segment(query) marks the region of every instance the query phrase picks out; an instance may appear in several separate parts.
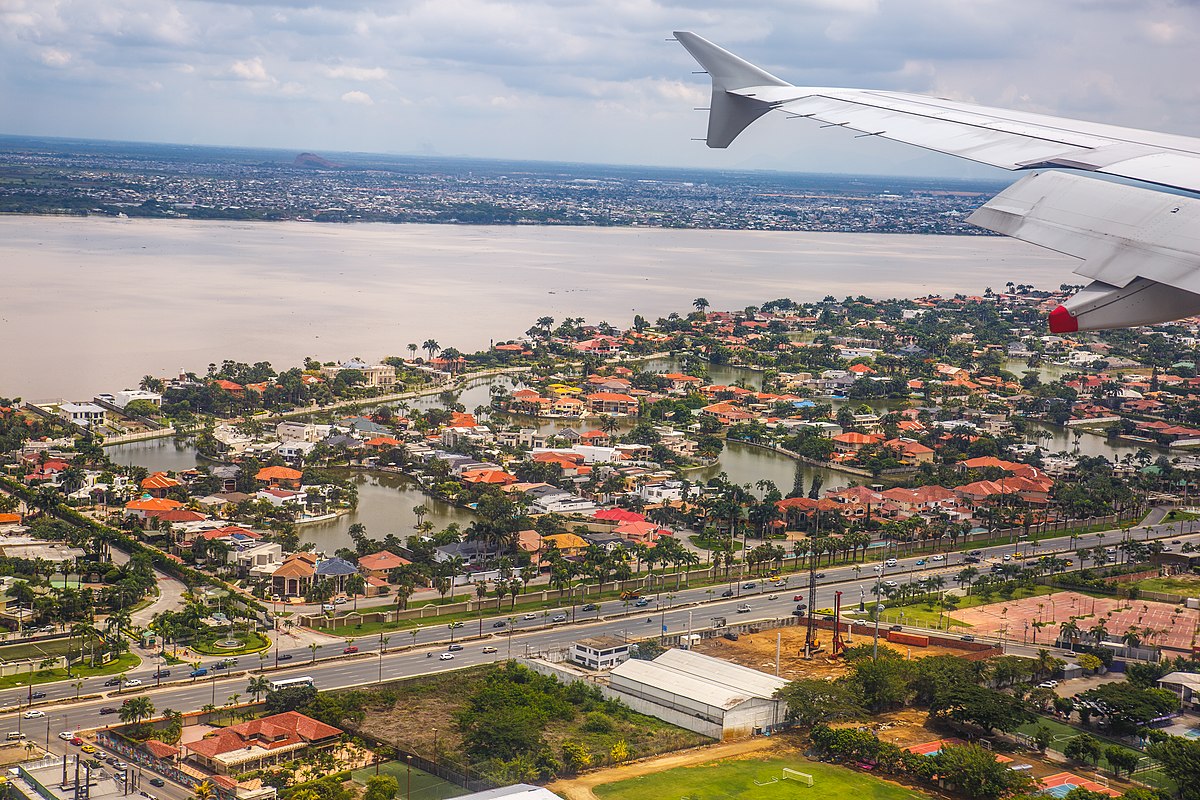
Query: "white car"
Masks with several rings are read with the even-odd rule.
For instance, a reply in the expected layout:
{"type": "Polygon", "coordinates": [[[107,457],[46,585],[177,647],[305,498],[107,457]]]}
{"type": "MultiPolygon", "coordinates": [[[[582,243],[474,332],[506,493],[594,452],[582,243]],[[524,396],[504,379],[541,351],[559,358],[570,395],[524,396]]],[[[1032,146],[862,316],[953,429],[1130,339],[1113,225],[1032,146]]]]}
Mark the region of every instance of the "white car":
{"type": "Polygon", "coordinates": [[[940,554],[936,554],[931,557],[931,561],[936,562],[942,562],[946,560],[944,555],[940,554]]]}
{"type": "Polygon", "coordinates": [[[898,582],[891,580],[887,580],[889,581],[884,581],[882,585],[889,588],[898,588],[898,582]]]}
{"type": "Polygon", "coordinates": [[[1040,689],[1041,688],[1052,689],[1058,687],[1058,682],[1055,680],[1048,680],[1042,682],[1038,685],[1040,689]]]}
{"type": "Polygon", "coordinates": [[[523,617],[524,620],[536,620],[539,616],[535,613],[526,613],[523,617]]]}
{"type": "Polygon", "coordinates": [[[42,718],[46,716],[45,712],[40,710],[32,709],[34,710],[28,710],[22,714],[24,719],[31,719],[42,718]]]}
{"type": "Polygon", "coordinates": [[[885,561],[885,566],[890,567],[896,567],[898,563],[895,558],[890,558],[885,561]]]}
{"type": "Polygon", "coordinates": [[[142,681],[139,679],[128,679],[123,682],[126,687],[134,687],[142,685],[142,681]]]}
{"type": "Polygon", "coordinates": [[[75,738],[76,734],[71,731],[63,731],[58,734],[58,738],[65,741],[68,741],[75,738]]]}
{"type": "Polygon", "coordinates": [[[1009,554],[1004,554],[1003,557],[1003,561],[1007,562],[1008,561],[1012,560],[1012,556],[1009,554]]]}
{"type": "Polygon", "coordinates": [[[453,653],[445,652],[440,654],[439,655],[439,660],[445,661],[452,660],[454,657],[453,653]]]}

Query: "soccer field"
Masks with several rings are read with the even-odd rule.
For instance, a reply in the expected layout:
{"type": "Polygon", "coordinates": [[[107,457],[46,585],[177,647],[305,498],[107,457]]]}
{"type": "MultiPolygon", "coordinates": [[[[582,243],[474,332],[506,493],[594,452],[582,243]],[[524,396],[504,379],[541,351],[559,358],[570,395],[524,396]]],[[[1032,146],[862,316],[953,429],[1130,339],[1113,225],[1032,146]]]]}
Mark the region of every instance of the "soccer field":
{"type": "Polygon", "coordinates": [[[742,797],[748,800],[919,800],[926,800],[926,795],[876,779],[869,774],[843,767],[806,761],[800,758],[769,758],[728,760],[694,767],[681,767],[654,774],[597,786],[592,791],[603,800],[719,800],[742,797]],[[780,780],[784,766],[812,775],[814,784],[811,788],[794,780],[780,780]]]}
{"type": "MultiPolygon", "coordinates": [[[[42,659],[48,657],[65,655],[68,647],[68,638],[18,644],[14,645],[0,646],[0,662],[18,661],[32,659],[42,659]]],[[[78,650],[79,640],[75,638],[73,650],[78,650]]]]}

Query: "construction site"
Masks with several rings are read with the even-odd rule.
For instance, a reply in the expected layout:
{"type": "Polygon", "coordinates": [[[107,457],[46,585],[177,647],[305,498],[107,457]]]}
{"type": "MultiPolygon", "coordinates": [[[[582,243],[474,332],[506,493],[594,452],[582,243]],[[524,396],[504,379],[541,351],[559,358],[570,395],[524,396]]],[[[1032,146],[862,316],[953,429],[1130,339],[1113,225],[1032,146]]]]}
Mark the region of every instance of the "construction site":
{"type": "MultiPolygon", "coordinates": [[[[744,626],[737,636],[721,636],[695,641],[692,646],[695,651],[790,680],[809,678],[833,679],[843,676],[848,670],[840,655],[848,647],[870,644],[896,651],[906,658],[920,658],[936,655],[950,655],[975,659],[999,655],[997,648],[955,638],[913,633],[894,629],[900,626],[877,627],[872,624],[843,619],[842,592],[837,592],[832,615],[792,617],[785,626],[744,626]]],[[[810,607],[816,599],[809,580],[810,607]]]]}

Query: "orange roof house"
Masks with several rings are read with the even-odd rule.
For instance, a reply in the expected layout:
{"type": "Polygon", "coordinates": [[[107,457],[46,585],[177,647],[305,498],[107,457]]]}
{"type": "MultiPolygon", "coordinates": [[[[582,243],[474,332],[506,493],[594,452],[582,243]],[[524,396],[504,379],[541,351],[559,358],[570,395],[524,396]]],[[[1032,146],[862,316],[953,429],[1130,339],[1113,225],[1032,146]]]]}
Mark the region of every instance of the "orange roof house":
{"type": "Polygon", "coordinates": [[[166,498],[145,498],[127,502],[125,506],[126,515],[135,517],[144,520],[158,512],[172,511],[184,507],[184,503],[166,498]]]}
{"type": "Polygon", "coordinates": [[[505,486],[517,483],[517,477],[503,470],[495,469],[482,469],[463,472],[460,477],[464,483],[475,484],[488,484],[500,486],[505,486]]]}
{"type": "Polygon", "coordinates": [[[366,447],[375,449],[392,448],[399,447],[402,443],[398,440],[389,436],[378,436],[365,442],[366,447]]]}
{"type": "Polygon", "coordinates": [[[165,497],[167,490],[174,487],[180,486],[181,482],[169,476],[162,472],[155,472],[150,475],[141,481],[141,488],[154,497],[165,497]]]}
{"type": "Polygon", "coordinates": [[[932,463],[934,458],[934,450],[911,439],[905,438],[898,438],[884,442],[883,446],[898,452],[902,462],[909,464],[915,464],[932,463]]]}
{"type": "Polygon", "coordinates": [[[317,557],[309,552],[299,552],[288,557],[272,574],[272,589],[274,594],[283,597],[293,597],[302,596],[308,592],[314,579],[317,557]]]}
{"type": "Polygon", "coordinates": [[[878,444],[884,441],[884,437],[880,434],[862,434],[854,432],[848,432],[831,437],[836,449],[841,452],[857,452],[865,447],[878,444]]]}
{"type": "Polygon", "coordinates": [[[392,570],[408,565],[410,561],[387,550],[382,550],[376,553],[362,556],[358,559],[358,568],[368,577],[387,578],[392,570]]]}
{"type": "Polygon", "coordinates": [[[272,487],[281,488],[298,489],[303,475],[302,471],[280,466],[273,466],[260,469],[255,476],[256,480],[267,483],[272,487]]]}
{"type": "Polygon", "coordinates": [[[343,731],[294,711],[266,717],[223,728],[185,746],[188,752],[188,758],[221,775],[242,772],[255,767],[295,758],[295,754],[311,746],[331,745],[337,742],[343,731]]]}
{"type": "Polygon", "coordinates": [[[608,392],[596,392],[586,395],[589,410],[596,413],[604,413],[637,414],[639,409],[638,400],[628,394],[608,392]]]}

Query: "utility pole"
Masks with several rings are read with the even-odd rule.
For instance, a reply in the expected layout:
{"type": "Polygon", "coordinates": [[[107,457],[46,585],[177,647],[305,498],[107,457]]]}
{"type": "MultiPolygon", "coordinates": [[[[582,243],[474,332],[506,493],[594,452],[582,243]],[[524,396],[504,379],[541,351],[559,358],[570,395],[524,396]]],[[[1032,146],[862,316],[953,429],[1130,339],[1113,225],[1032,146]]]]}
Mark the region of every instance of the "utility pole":
{"type": "Polygon", "coordinates": [[[879,600],[881,580],[887,566],[881,563],[877,575],[875,592],[876,598],[874,612],[873,660],[877,660],[878,653],[879,616],[882,610],[882,605],[879,600]]]}

